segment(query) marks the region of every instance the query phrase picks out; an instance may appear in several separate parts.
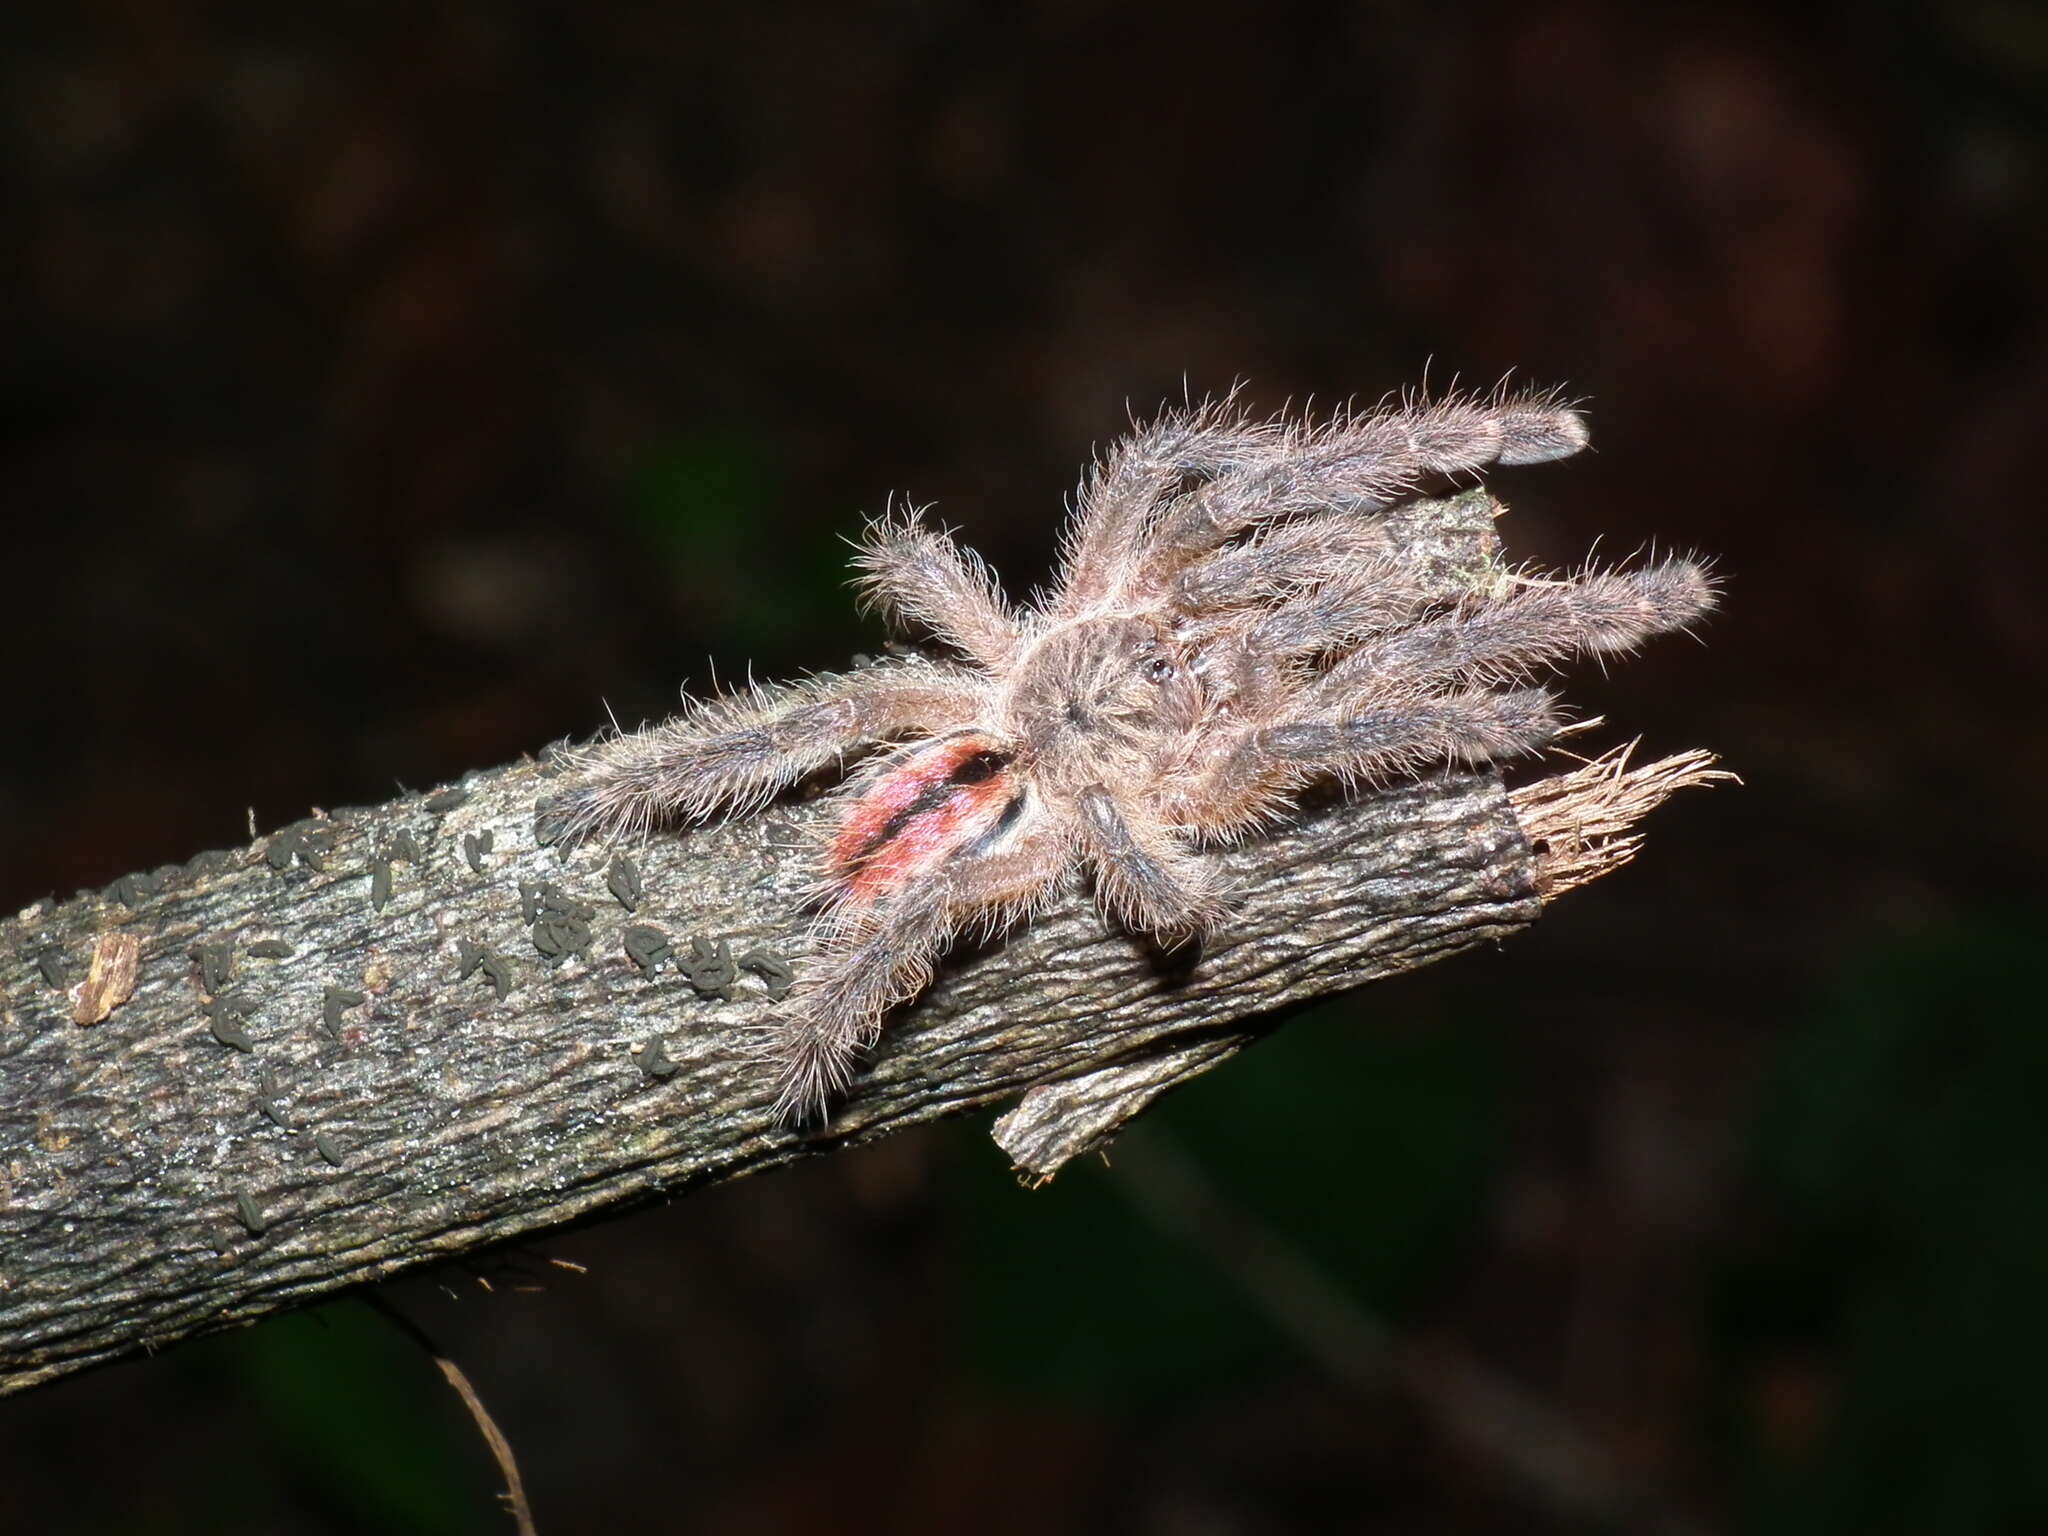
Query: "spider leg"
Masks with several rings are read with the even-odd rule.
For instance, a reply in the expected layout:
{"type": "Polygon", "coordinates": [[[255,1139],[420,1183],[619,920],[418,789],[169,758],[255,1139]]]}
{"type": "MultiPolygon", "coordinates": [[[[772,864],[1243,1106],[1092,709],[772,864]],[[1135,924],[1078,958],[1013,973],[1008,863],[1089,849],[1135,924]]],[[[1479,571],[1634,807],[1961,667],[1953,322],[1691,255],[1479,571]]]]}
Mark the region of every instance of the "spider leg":
{"type": "Polygon", "coordinates": [[[1116,443],[1084,480],[1069,530],[1049,612],[1055,617],[1072,617],[1118,597],[1147,548],[1149,523],[1158,504],[1188,477],[1218,474],[1233,465],[1270,454],[1277,429],[1244,421],[1226,403],[1168,415],[1116,443]]]}
{"type": "Polygon", "coordinates": [[[1273,604],[1337,577],[1362,564],[1386,565],[1397,551],[1384,523],[1345,512],[1328,512],[1269,527],[1257,538],[1215,552],[1210,558],[1184,570],[1173,584],[1173,603],[1184,614],[1273,604]]]}
{"type": "MultiPolygon", "coordinates": [[[[1302,660],[1319,655],[1337,658],[1341,668],[1347,653],[1396,646],[1433,622],[1417,617],[1444,597],[1439,582],[1412,563],[1367,556],[1353,563],[1331,566],[1321,578],[1262,608],[1222,608],[1203,618],[1181,621],[1176,632],[1184,642],[1202,648],[1201,671],[1212,697],[1244,715],[1269,713],[1268,699],[1304,686],[1298,681],[1302,660]]],[[[1330,689],[1338,698],[1354,684],[1342,680],[1330,689]]],[[[1348,675],[1375,675],[1386,668],[1363,668],[1348,675]]]]}
{"type": "Polygon", "coordinates": [[[1694,561],[1672,560],[1637,571],[1591,574],[1575,581],[1532,584],[1463,611],[1399,628],[1367,641],[1335,664],[1310,687],[1308,698],[1315,702],[1340,699],[1374,679],[1397,679],[1403,685],[1449,681],[1503,681],[1526,675],[1534,667],[1582,653],[1603,654],[1629,651],[1651,635],[1682,627],[1704,614],[1714,603],[1713,587],[1704,569],[1694,561]]]}
{"type": "Polygon", "coordinates": [[[776,793],[862,744],[911,732],[927,732],[970,723],[988,708],[987,680],[967,668],[919,662],[820,677],[806,682],[701,702],[663,724],[616,736],[583,750],[573,763],[576,779],[548,808],[567,838],[643,833],[659,822],[699,820],[764,804],[776,793]]]}
{"type": "Polygon", "coordinates": [[[938,955],[951,935],[978,922],[992,933],[1030,910],[1051,893],[1071,864],[1069,835],[1060,823],[1048,817],[998,851],[956,859],[931,878],[906,883],[881,902],[839,909],[820,924],[816,956],[788,1000],[772,1046],[778,1074],[777,1115],[792,1122],[815,1117],[851,1082],[861,1054],[878,1038],[885,1013],[929,985],[938,955]]]}
{"type": "Polygon", "coordinates": [[[1250,829],[1266,819],[1276,799],[1308,779],[1325,773],[1350,783],[1411,771],[1444,757],[1471,764],[1536,751],[1561,727],[1552,696],[1538,688],[1498,692],[1475,688],[1436,696],[1389,697],[1382,687],[1347,708],[1333,708],[1329,716],[1247,728],[1219,745],[1185,782],[1176,798],[1177,821],[1200,833],[1227,837],[1250,829]]]}
{"type": "Polygon", "coordinates": [[[1225,909],[1210,869],[1188,852],[1173,831],[1144,805],[1115,795],[1100,783],[1081,791],[1078,831],[1081,850],[1095,866],[1097,895],[1111,916],[1132,928],[1167,939],[1200,935],[1213,928],[1225,909]]]}
{"type": "Polygon", "coordinates": [[[1246,643],[1254,652],[1282,657],[1298,657],[1345,647],[1361,637],[1407,624],[1437,596],[1415,566],[1390,559],[1370,559],[1336,569],[1317,585],[1305,589],[1260,615],[1246,630],[1246,643]]]}
{"type": "Polygon", "coordinates": [[[943,533],[923,526],[914,512],[872,523],[853,560],[861,575],[859,584],[868,601],[891,615],[926,625],[984,668],[1000,668],[1012,657],[1022,638],[1020,623],[1005,601],[987,563],[943,533]]]}
{"type": "Polygon", "coordinates": [[[1251,461],[1232,468],[1172,502],[1155,521],[1146,553],[1135,563],[1138,583],[1154,587],[1251,527],[1280,518],[1334,507],[1356,512],[1384,509],[1430,478],[1472,473],[1492,465],[1528,464],[1568,457],[1589,441],[1582,418],[1545,393],[1481,398],[1455,395],[1373,414],[1344,416],[1321,428],[1297,428],[1251,461]]]}

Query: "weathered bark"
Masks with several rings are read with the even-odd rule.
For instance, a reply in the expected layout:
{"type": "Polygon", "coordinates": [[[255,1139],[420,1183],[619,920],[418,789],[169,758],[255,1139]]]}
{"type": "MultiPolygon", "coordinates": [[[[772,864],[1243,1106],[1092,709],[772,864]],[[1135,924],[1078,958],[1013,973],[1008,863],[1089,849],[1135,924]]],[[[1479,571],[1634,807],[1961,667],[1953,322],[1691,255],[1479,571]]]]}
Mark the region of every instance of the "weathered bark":
{"type": "Polygon", "coordinates": [[[1627,857],[1626,827],[1671,789],[1712,776],[1696,754],[1629,774],[1614,759],[1509,796],[1494,773],[1438,776],[1371,797],[1311,807],[1284,833],[1219,855],[1239,893],[1233,923],[1199,956],[1160,956],[1107,927],[1078,888],[1052,912],[1001,943],[951,958],[936,986],[892,1024],[854,1094],[824,1127],[797,1134],[772,1118],[773,1074],[756,1058],[751,1030],[769,1018],[775,955],[802,965],[805,803],[634,849],[638,911],[616,850],[545,847],[535,821],[551,770],[531,761],[472,775],[458,791],[314,817],[244,848],[25,912],[0,926],[0,1393],[641,1198],[740,1175],[1020,1094],[996,1139],[1035,1178],[1104,1141],[1154,1098],[1270,1029],[1276,1010],[1503,937],[1534,920],[1547,896],[1627,857]],[[659,928],[676,952],[647,970],[627,952],[630,929],[659,928]],[[754,970],[718,965],[717,943],[754,970]]]}

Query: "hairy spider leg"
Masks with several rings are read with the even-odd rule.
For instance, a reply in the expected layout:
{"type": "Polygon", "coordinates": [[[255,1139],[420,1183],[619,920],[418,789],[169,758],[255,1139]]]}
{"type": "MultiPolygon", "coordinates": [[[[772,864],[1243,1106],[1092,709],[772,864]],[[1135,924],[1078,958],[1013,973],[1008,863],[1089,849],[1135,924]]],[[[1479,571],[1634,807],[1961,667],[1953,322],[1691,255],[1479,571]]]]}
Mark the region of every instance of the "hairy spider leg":
{"type": "Polygon", "coordinates": [[[1285,433],[1263,457],[1222,474],[1168,504],[1155,519],[1143,556],[1134,563],[1127,591],[1158,590],[1177,573],[1260,523],[1334,507],[1355,512],[1381,510],[1429,478],[1474,473],[1493,464],[1513,465],[1543,462],[1576,454],[1589,440],[1581,417],[1541,394],[1496,400],[1454,396],[1377,415],[1345,416],[1324,427],[1285,433]]]}
{"type": "Polygon", "coordinates": [[[919,993],[932,979],[937,955],[954,934],[976,926],[992,934],[1041,905],[1072,865],[1071,834],[1056,817],[1025,815],[1002,841],[992,843],[984,831],[951,858],[932,861],[924,875],[897,886],[884,898],[842,905],[820,925],[818,949],[805,976],[787,1001],[773,1055],[779,1071],[777,1113],[788,1121],[823,1115],[828,1102],[850,1083],[862,1052],[875,1043],[886,1011],[919,993]]]}
{"type": "Polygon", "coordinates": [[[1341,699],[1377,678],[1399,677],[1406,686],[1446,680],[1497,681],[1525,676],[1535,667],[1582,653],[1607,654],[1630,651],[1650,636],[1686,626],[1711,608],[1714,592],[1705,571],[1694,561],[1674,560],[1641,570],[1590,575],[1571,583],[1525,585],[1504,597],[1476,603],[1463,611],[1398,629],[1362,644],[1330,668],[1309,691],[1309,707],[1341,699]]]}
{"type": "Polygon", "coordinates": [[[922,663],[871,668],[710,701],[668,722],[598,743],[579,754],[577,782],[555,799],[552,809],[569,835],[643,833],[662,820],[699,821],[722,811],[740,812],[766,803],[775,793],[862,745],[915,731],[929,732],[969,723],[987,711],[988,684],[979,674],[962,667],[922,663]]]}
{"type": "Polygon", "coordinates": [[[1413,565],[1390,560],[1367,560],[1334,572],[1326,579],[1265,611],[1246,630],[1246,644],[1262,655],[1290,658],[1335,651],[1357,643],[1361,636],[1376,634],[1412,620],[1437,599],[1413,565]]]}
{"type": "Polygon", "coordinates": [[[1208,933],[1223,916],[1225,908],[1211,869],[1189,853],[1181,839],[1156,814],[1134,799],[1119,797],[1099,783],[1081,791],[1077,827],[1081,850],[1095,865],[1097,895],[1110,915],[1130,927],[1169,940],[1208,933]]]}
{"type": "Polygon", "coordinates": [[[1176,822],[1212,836],[1232,836],[1259,824],[1273,801],[1309,779],[1326,774],[1348,783],[1377,780],[1446,757],[1469,764],[1533,752],[1555,736],[1560,727],[1554,697],[1539,688],[1499,692],[1475,689],[1434,696],[1389,699],[1383,689],[1332,718],[1247,727],[1216,744],[1175,793],[1172,809],[1176,822]]]}
{"type": "Polygon", "coordinates": [[[916,512],[875,521],[858,547],[854,562],[861,574],[858,584],[867,600],[893,618],[926,626],[981,666],[995,671],[1008,664],[1022,642],[1022,628],[985,561],[944,534],[922,525],[916,512]]]}
{"type": "Polygon", "coordinates": [[[1142,427],[1112,447],[1084,480],[1072,523],[1063,541],[1064,549],[1051,615],[1070,618],[1122,594],[1126,576],[1147,548],[1150,522],[1159,503],[1188,477],[1215,475],[1237,462],[1269,453],[1277,433],[1273,426],[1245,421],[1226,401],[1168,416],[1142,427]]]}
{"type": "Polygon", "coordinates": [[[1267,528],[1254,538],[1216,550],[1210,557],[1181,571],[1173,585],[1171,599],[1176,610],[1193,613],[1235,610],[1281,602],[1306,589],[1343,578],[1357,566],[1398,566],[1396,544],[1383,518],[1361,517],[1349,511],[1304,516],[1267,528]]]}

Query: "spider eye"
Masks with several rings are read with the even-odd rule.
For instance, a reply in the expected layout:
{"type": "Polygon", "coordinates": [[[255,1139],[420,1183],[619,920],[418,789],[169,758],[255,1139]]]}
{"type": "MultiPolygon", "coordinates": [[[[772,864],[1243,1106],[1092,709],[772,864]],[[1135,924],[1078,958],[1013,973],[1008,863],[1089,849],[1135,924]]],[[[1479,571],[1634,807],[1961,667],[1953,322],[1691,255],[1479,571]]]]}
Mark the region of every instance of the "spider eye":
{"type": "Polygon", "coordinates": [[[1145,676],[1152,682],[1160,683],[1165,681],[1174,674],[1175,669],[1173,663],[1164,657],[1158,657],[1149,662],[1144,669],[1145,676]]]}

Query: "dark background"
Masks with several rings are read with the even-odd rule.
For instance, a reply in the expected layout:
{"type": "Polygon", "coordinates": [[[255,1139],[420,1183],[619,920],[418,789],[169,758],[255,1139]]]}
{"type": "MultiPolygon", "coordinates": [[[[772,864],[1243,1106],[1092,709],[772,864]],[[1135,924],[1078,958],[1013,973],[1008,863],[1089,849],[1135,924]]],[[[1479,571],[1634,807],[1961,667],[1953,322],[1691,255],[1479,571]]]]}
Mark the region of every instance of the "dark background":
{"type": "MultiPolygon", "coordinates": [[[[448,1272],[393,1294],[464,1361],[520,1453],[543,1530],[1150,1531],[2001,1531],[2048,1523],[2048,1030],[2041,1015],[2042,505],[2031,454],[2048,402],[2043,233],[2048,14],[2000,2],[1748,7],[1112,4],[533,7],[477,4],[76,6],[6,23],[0,318],[7,543],[0,903],[106,882],[332,805],[380,799],[669,702],[679,682],[834,665],[878,638],[841,592],[845,537],[893,491],[930,501],[1021,590],[1045,575],[1063,500],[1090,448],[1163,399],[1244,384],[1258,407],[1515,371],[1589,396],[1598,454],[1501,478],[1511,553],[1561,563],[1655,543],[1716,553],[1728,593],[1701,646],[1678,638],[1568,692],[1650,753],[1709,745],[1745,779],[1659,811],[1638,864],[1563,903],[1532,933],[1309,1015],[1151,1117],[1124,1168],[1093,1164],[1021,1192],[977,1119],[567,1234],[541,1294],[448,1272]],[[1190,1161],[1231,1220],[1191,1239],[1147,1215],[1143,1138],[1190,1161]],[[1285,1249],[1300,1263],[1261,1296],[1235,1288],[1229,1257],[1285,1249]],[[1489,1441],[1483,1403],[1498,1390],[1530,1410],[1489,1441]],[[1349,1329],[1306,1343],[1299,1326],[1332,1303],[1349,1329]]],[[[501,1531],[496,1472],[428,1362],[357,1301],[0,1402],[0,1523],[24,1531],[501,1531]]]]}

